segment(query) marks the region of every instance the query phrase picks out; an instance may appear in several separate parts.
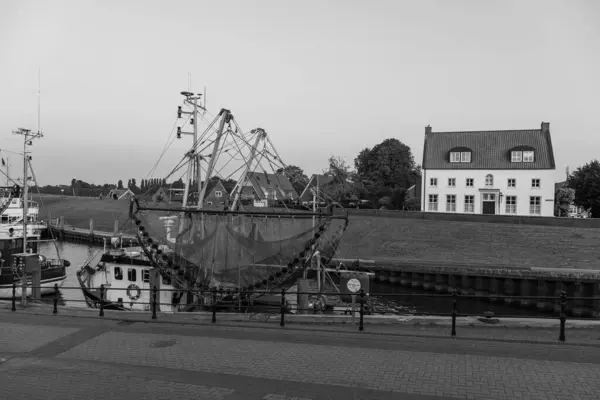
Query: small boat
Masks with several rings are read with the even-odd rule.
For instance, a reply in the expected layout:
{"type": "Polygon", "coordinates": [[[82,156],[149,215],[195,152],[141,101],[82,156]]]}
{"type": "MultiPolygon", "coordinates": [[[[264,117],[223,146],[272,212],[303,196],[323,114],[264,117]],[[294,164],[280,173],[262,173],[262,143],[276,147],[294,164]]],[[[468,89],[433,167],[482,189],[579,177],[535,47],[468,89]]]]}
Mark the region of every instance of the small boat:
{"type": "MultiPolygon", "coordinates": [[[[10,188],[10,186],[0,187],[0,238],[14,238],[23,236],[23,211],[25,200],[20,196],[22,187],[16,184],[10,188]]],[[[30,199],[27,206],[27,234],[33,236],[40,236],[43,230],[47,228],[46,224],[38,220],[39,210],[39,205],[30,199]]]]}
{"type": "MultiPolygon", "coordinates": [[[[41,230],[29,230],[29,222],[34,220],[33,215],[37,218],[38,209],[34,209],[34,214],[28,214],[29,201],[22,201],[17,208],[21,211],[20,230],[16,230],[13,225],[5,232],[0,232],[0,298],[13,298],[13,285],[15,285],[15,296],[21,297],[24,280],[27,286],[27,296],[33,295],[31,273],[27,273],[24,265],[26,257],[39,262],[41,272],[40,277],[40,294],[47,294],[54,293],[56,288],[60,288],[63,284],[67,277],[66,270],[70,263],[60,257],[59,250],[55,242],[55,247],[58,258],[54,259],[49,259],[38,253],[38,245],[40,241],[41,230]]],[[[33,139],[42,137],[41,132],[33,133],[27,129],[19,128],[16,133],[24,136],[24,150],[23,154],[24,172],[24,182],[30,182],[27,178],[30,168],[33,180],[35,182],[35,177],[27,149],[33,139]]],[[[24,200],[28,198],[29,183],[25,183],[21,189],[15,181],[15,187],[13,187],[9,196],[9,204],[13,204],[14,199],[19,199],[18,194],[22,191],[24,200]]],[[[4,204],[2,208],[11,209],[4,204]]]]}

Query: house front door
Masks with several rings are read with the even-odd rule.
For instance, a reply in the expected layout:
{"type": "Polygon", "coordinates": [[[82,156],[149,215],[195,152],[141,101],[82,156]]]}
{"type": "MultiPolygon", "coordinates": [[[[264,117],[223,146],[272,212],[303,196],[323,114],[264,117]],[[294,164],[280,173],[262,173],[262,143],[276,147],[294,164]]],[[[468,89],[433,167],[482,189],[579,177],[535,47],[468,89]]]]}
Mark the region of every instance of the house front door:
{"type": "Polygon", "coordinates": [[[482,213],[485,214],[495,214],[495,201],[483,201],[482,213]]]}

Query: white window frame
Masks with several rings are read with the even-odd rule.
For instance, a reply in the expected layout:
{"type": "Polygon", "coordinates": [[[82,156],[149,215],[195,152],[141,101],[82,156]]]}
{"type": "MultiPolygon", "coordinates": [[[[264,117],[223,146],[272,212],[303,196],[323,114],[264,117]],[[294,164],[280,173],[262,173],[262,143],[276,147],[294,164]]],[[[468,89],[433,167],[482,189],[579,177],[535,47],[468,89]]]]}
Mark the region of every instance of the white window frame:
{"type": "Polygon", "coordinates": [[[428,201],[428,211],[438,211],[439,198],[438,194],[429,194],[428,201]],[[434,199],[436,201],[431,201],[434,199]]]}
{"type": "Polygon", "coordinates": [[[222,191],[215,191],[215,197],[222,197],[222,191]]]}
{"type": "Polygon", "coordinates": [[[461,153],[459,152],[450,152],[450,162],[453,163],[459,163],[461,160],[461,153]]]}
{"type": "Polygon", "coordinates": [[[465,195],[464,198],[464,212],[467,213],[473,213],[474,211],[475,200],[475,196],[473,195],[465,195]]]}
{"type": "Polygon", "coordinates": [[[541,180],[538,178],[532,178],[531,183],[531,188],[537,189],[541,188],[541,180]]]}
{"type": "Polygon", "coordinates": [[[470,163],[471,161],[471,152],[461,152],[460,154],[460,158],[462,163],[470,163]]]}
{"type": "Polygon", "coordinates": [[[466,187],[474,187],[474,178],[466,178],[466,179],[465,183],[466,187]]]}
{"type": "Polygon", "coordinates": [[[210,202],[207,202],[207,205],[211,206],[213,204],[212,201],[208,201],[210,202]]]}
{"type": "Polygon", "coordinates": [[[530,196],[530,204],[529,211],[530,215],[541,215],[541,196],[530,196]],[[537,203],[536,201],[537,198],[537,203]]]}
{"type": "Polygon", "coordinates": [[[523,158],[523,152],[521,151],[512,151],[511,154],[511,162],[522,162],[523,158]]]}
{"type": "Polygon", "coordinates": [[[448,178],[448,186],[451,187],[456,187],[456,178],[448,178]]]}
{"type": "Polygon", "coordinates": [[[517,210],[517,196],[510,195],[505,197],[506,204],[505,209],[506,214],[516,214],[517,210]]]}
{"type": "Polygon", "coordinates": [[[433,187],[437,187],[438,180],[436,179],[438,178],[430,178],[430,186],[433,187]]]}
{"type": "Polygon", "coordinates": [[[507,181],[507,187],[510,188],[516,188],[516,178],[508,178],[507,181]]]}
{"type": "Polygon", "coordinates": [[[485,187],[493,187],[494,185],[494,178],[492,174],[487,174],[485,178],[485,187]]]}
{"type": "Polygon", "coordinates": [[[534,162],[534,151],[523,151],[522,156],[523,163],[524,162],[534,162]]]}
{"type": "Polygon", "coordinates": [[[456,212],[456,195],[452,194],[448,194],[447,196],[446,194],[446,211],[449,212],[456,212]]]}

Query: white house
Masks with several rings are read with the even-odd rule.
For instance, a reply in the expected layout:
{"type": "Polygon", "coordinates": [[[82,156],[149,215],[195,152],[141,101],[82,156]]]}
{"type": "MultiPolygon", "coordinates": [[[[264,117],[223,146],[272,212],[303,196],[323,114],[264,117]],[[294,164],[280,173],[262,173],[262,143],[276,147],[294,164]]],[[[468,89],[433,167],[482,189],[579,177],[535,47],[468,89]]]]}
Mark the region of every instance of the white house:
{"type": "Polygon", "coordinates": [[[554,179],[555,163],[549,127],[549,123],[542,122],[541,129],[496,131],[446,132],[433,132],[430,126],[425,127],[425,135],[422,171],[422,187],[421,210],[431,212],[547,216],[554,216],[554,179]]]}

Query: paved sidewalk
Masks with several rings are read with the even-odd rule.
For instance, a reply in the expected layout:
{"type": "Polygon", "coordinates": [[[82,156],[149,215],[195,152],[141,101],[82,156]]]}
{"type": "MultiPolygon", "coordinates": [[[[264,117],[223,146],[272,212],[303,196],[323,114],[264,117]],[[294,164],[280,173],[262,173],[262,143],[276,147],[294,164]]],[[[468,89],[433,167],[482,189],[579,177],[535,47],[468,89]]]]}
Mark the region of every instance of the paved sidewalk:
{"type": "Polygon", "coordinates": [[[203,326],[182,326],[135,322],[2,313],[0,321],[0,384],[4,398],[51,399],[134,399],[138,398],[311,400],[316,399],[489,399],[597,399],[600,386],[600,348],[569,345],[547,345],[421,337],[399,337],[369,334],[284,329],[280,330],[245,327],[203,326]]]}

